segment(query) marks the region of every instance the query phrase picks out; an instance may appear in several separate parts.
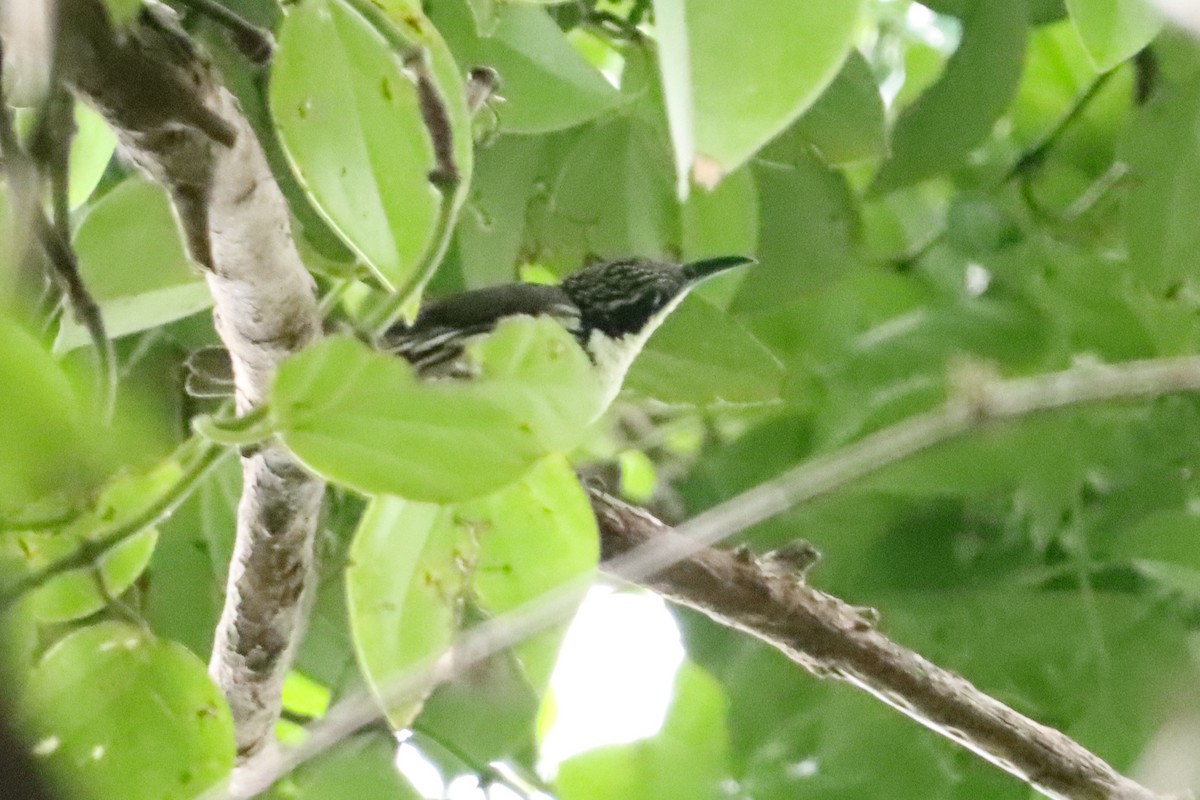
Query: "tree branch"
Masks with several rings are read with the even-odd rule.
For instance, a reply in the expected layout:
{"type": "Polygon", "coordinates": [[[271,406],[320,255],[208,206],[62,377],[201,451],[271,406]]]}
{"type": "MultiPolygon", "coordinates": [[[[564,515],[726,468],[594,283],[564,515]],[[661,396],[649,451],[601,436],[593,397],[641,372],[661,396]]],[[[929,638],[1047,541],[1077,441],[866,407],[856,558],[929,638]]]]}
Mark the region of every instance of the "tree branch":
{"type": "MultiPolygon", "coordinates": [[[[244,414],[264,401],[277,363],[321,334],[313,283],[293,244],[287,207],[252,129],[237,104],[164,6],[151,2],[130,30],[115,30],[101,0],[59,0],[62,76],[73,90],[101,112],[117,132],[122,148],[136,164],[168,189],[191,258],[203,269],[215,302],[215,324],[234,366],[238,410],[244,414]]],[[[239,755],[244,758],[272,743],[281,685],[303,626],[314,538],[325,483],[306,473],[282,446],[268,443],[242,459],[244,482],[225,606],[216,634],[210,670],[232,706],[239,755]]]]}
{"type": "MultiPolygon", "coordinates": [[[[696,609],[721,624],[758,638],[817,676],[834,678],[850,683],[1020,779],[1048,797],[1078,800],[1151,800],[1160,796],[1124,777],[1077,742],[1014,711],[961,678],[885,637],[871,616],[837,598],[806,585],[802,566],[788,552],[756,557],[746,552],[706,548],[643,580],[641,584],[675,602],[696,609]]],[[[593,489],[589,494],[600,529],[605,560],[677,538],[681,535],[648,513],[593,489]]]]}
{"type": "MultiPolygon", "coordinates": [[[[612,557],[602,565],[609,574],[636,583],[647,583],[654,575],[702,552],[709,546],[785,510],[845,486],[898,461],[992,422],[1099,401],[1144,398],[1185,391],[1200,391],[1200,357],[1194,356],[1082,367],[1025,378],[1003,380],[982,370],[968,370],[958,376],[956,394],[939,408],[883,429],[847,447],[815,458],[696,517],[676,529],[674,536],[660,536],[612,557]]],[[[418,697],[434,686],[458,676],[476,664],[534,634],[569,619],[591,580],[584,578],[563,585],[518,608],[464,631],[440,658],[427,660],[394,677],[378,690],[382,703],[370,692],[355,693],[331,708],[322,719],[309,726],[305,742],[273,759],[262,758],[246,765],[259,784],[266,786],[381,716],[381,708],[418,697]]],[[[1136,793],[1102,795],[1117,800],[1147,800],[1157,797],[1135,785],[1125,787],[1136,793]]],[[[234,797],[221,787],[203,795],[205,800],[234,797]]],[[[843,621],[851,627],[864,625],[864,618],[857,612],[843,621]]],[[[1049,778],[1038,772],[1029,772],[1028,779],[1040,786],[1049,778]]],[[[884,697],[885,701],[898,706],[896,698],[884,697]]],[[[859,683],[862,688],[875,692],[869,684],[859,683]]]]}

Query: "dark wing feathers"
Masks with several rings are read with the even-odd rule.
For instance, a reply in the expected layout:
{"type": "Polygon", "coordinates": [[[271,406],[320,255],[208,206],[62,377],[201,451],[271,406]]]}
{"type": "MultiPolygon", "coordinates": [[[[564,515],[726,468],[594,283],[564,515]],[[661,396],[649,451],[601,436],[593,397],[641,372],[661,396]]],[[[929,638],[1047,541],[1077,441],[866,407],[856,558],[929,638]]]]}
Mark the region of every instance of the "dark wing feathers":
{"type": "Polygon", "coordinates": [[[469,343],[491,332],[501,319],[519,315],[547,315],[555,317],[571,332],[578,333],[580,315],[579,310],[560,287],[530,284],[514,284],[482,289],[451,296],[423,307],[412,325],[395,325],[383,338],[383,348],[409,360],[422,377],[470,377],[472,368],[460,358],[469,343]]]}

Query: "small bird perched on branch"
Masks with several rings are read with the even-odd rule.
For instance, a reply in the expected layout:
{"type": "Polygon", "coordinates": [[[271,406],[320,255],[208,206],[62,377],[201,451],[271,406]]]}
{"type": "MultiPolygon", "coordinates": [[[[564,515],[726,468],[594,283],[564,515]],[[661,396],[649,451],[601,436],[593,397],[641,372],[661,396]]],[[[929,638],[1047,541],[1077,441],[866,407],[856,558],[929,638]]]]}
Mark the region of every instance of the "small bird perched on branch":
{"type": "Polygon", "coordinates": [[[679,265],[643,259],[628,259],[596,263],[571,275],[558,286],[516,283],[455,294],[422,307],[414,323],[393,325],[380,340],[382,348],[400,355],[413,364],[419,374],[428,377],[469,375],[461,358],[468,343],[490,333],[502,319],[518,315],[550,317],[567,329],[585,350],[598,373],[603,394],[601,408],[606,408],[617,395],[631,364],[653,332],[695,286],[710,277],[755,260],[744,256],[723,256],[679,265]]]}
{"type": "MultiPolygon", "coordinates": [[[[725,256],[683,264],[676,264],[643,259],[624,259],[593,264],[567,277],[560,286],[517,283],[479,289],[445,297],[422,306],[414,323],[396,323],[380,338],[379,346],[408,360],[424,378],[470,377],[472,369],[463,357],[467,346],[490,333],[504,319],[520,315],[551,317],[572,334],[591,359],[602,389],[600,411],[608,407],[618,394],[629,367],[651,335],[693,288],[708,278],[756,260],[742,256],[725,256]]],[[[211,396],[231,393],[232,379],[224,352],[200,351],[189,360],[188,392],[198,396],[211,396]]]]}

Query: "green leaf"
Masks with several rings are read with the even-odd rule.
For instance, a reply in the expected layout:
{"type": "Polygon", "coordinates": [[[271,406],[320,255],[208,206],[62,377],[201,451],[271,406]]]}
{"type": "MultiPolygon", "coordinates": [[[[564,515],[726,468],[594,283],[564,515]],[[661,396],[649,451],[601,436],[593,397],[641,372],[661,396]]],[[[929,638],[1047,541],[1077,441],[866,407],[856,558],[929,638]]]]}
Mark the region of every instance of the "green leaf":
{"type": "Polygon", "coordinates": [[[143,612],[155,633],[185,645],[200,657],[207,659],[211,652],[214,631],[224,601],[224,577],[229,564],[236,523],[236,508],[241,488],[241,466],[237,459],[227,459],[213,469],[171,516],[159,525],[160,533],[147,574],[143,597],[143,612]]]}
{"type": "Polygon", "coordinates": [[[1124,144],[1123,154],[1132,169],[1133,178],[1125,207],[1125,230],[1130,258],[1137,278],[1141,283],[1159,291],[1178,285],[1182,280],[1200,275],[1200,228],[1194,223],[1200,211],[1200,148],[1195,144],[1200,133],[1200,91],[1194,82],[1190,86],[1168,87],[1136,115],[1124,144]]]}
{"type": "Polygon", "coordinates": [[[728,746],[725,728],[725,696],[719,684],[705,672],[686,660],[677,673],[671,705],[661,731],[652,738],[594,749],[568,759],[560,765],[556,782],[557,796],[563,800],[606,800],[619,797],[625,800],[712,800],[726,796],[722,783],[728,779],[728,746]]]}
{"type": "Polygon", "coordinates": [[[852,51],[837,76],[816,101],[781,137],[815,148],[825,162],[834,165],[850,164],[883,156],[888,150],[883,101],[868,61],[858,51],[852,51]]]}
{"type": "Polygon", "coordinates": [[[1021,74],[1027,29],[1025,0],[1006,2],[974,1],[964,19],[961,43],[947,64],[941,78],[900,115],[892,135],[892,152],[876,176],[870,190],[873,194],[881,194],[907,186],[959,165],[973,148],[986,137],[1013,97],[1021,74]]]}
{"type": "MultiPolygon", "coordinates": [[[[82,277],[100,307],[109,338],[115,338],[153,328],[211,307],[213,299],[204,280],[185,254],[176,223],[164,191],[157,185],[135,177],[125,181],[88,210],[73,238],[82,277]]],[[[54,349],[61,352],[91,343],[88,333],[70,314],[64,314],[54,349]]]]}
{"type": "MultiPolygon", "coordinates": [[[[445,506],[381,497],[373,500],[354,535],[346,584],[355,646],[363,671],[374,688],[384,687],[389,679],[425,659],[440,654],[459,626],[463,593],[469,588],[473,607],[489,616],[503,613],[594,568],[598,558],[598,537],[590,507],[564,458],[545,459],[520,480],[486,497],[445,506]]],[[[507,654],[491,659],[451,686],[437,691],[419,720],[423,730],[446,737],[485,761],[508,754],[515,743],[529,738],[540,697],[547,685],[561,633],[553,630],[522,643],[515,651],[518,664],[507,654]]],[[[421,698],[389,709],[389,717],[398,728],[409,724],[421,698]]]]}
{"type": "Polygon", "coordinates": [[[84,203],[98,184],[112,157],[116,143],[116,136],[100,115],[85,105],[77,102],[74,109],[74,118],[77,131],[72,140],[68,163],[69,185],[68,191],[69,205],[73,209],[84,203]]]}
{"type": "MultiPolygon", "coordinates": [[[[120,477],[106,487],[91,511],[61,531],[11,534],[5,545],[23,554],[29,571],[36,571],[78,550],[91,538],[143,513],[147,498],[155,498],[178,480],[182,470],[177,462],[169,461],[145,474],[120,477]]],[[[50,580],[33,594],[32,611],[42,622],[60,622],[83,618],[103,608],[108,601],[98,586],[98,576],[93,568],[87,567],[67,572],[50,580]]],[[[109,595],[119,596],[142,574],[151,558],[158,536],[156,528],[147,528],[110,549],[99,560],[100,572],[109,595]]]]}
{"type": "MultiPolygon", "coordinates": [[[[758,251],[759,215],[758,192],[749,167],[743,167],[731,174],[714,189],[691,192],[681,211],[683,260],[688,262],[730,254],[752,254],[758,251]]],[[[746,275],[746,270],[733,270],[706,281],[695,290],[696,294],[721,308],[727,307],[746,275]]]]}
{"type": "MultiPolygon", "coordinates": [[[[385,687],[389,679],[427,658],[435,657],[449,644],[457,627],[464,576],[458,563],[457,542],[453,529],[444,523],[445,510],[437,505],[381,496],[371,501],[354,535],[346,575],[346,587],[350,626],[360,667],[369,684],[378,691],[385,687]]],[[[388,717],[397,728],[410,724],[423,699],[419,697],[387,708],[388,717]]]]}
{"type": "Polygon", "coordinates": [[[676,251],[679,234],[679,208],[672,191],[671,173],[664,144],[646,122],[630,116],[595,124],[577,139],[554,181],[548,205],[552,215],[536,243],[552,251],[550,255],[555,264],[574,271],[589,256],[613,258],[634,254],[665,257],[676,251]]]}
{"type": "Polygon", "coordinates": [[[810,106],[837,73],[852,47],[865,5],[861,0],[809,0],[800,14],[785,0],[736,5],[717,0],[656,0],[654,6],[661,57],[660,64],[681,195],[685,195],[689,175],[703,186],[714,186],[721,178],[747,161],[755,152],[810,106]]]}
{"type": "Polygon", "coordinates": [[[569,452],[595,416],[601,397],[585,354],[562,328],[551,320],[524,318],[503,323],[478,349],[481,377],[470,381],[418,381],[402,358],[375,352],[350,338],[330,337],[284,363],[278,372],[272,406],[284,441],[311,469],[368,493],[389,493],[414,499],[445,502],[484,494],[515,479],[547,452],[569,452]]]}
{"type": "Polygon", "coordinates": [[[395,744],[391,737],[368,734],[353,737],[329,753],[307,764],[282,781],[264,796],[273,800],[341,800],[348,797],[357,800],[420,800],[421,797],[397,769],[395,763],[395,744]]]}
{"type": "Polygon", "coordinates": [[[470,289],[513,282],[525,233],[527,208],[534,195],[538,163],[546,146],[540,137],[510,136],[500,138],[478,153],[475,178],[457,228],[457,249],[465,288],[470,289]]]}
{"type": "Polygon", "coordinates": [[[738,315],[756,315],[827,285],[851,267],[851,243],[856,224],[856,208],[844,178],[810,154],[797,153],[791,160],[784,162],[763,162],[757,165],[754,174],[758,187],[761,212],[758,256],[761,263],[748,269],[730,309],[738,315]]]}
{"type": "Polygon", "coordinates": [[[228,775],[234,760],[233,726],[226,703],[198,658],[178,644],[159,640],[132,626],[111,622],[77,630],[53,646],[35,669],[22,703],[28,732],[35,740],[33,751],[51,773],[76,789],[81,797],[169,800],[191,798],[228,775]]]}
{"type": "Polygon", "coordinates": [[[51,494],[80,495],[100,480],[97,450],[100,441],[93,428],[85,427],[84,416],[70,381],[61,368],[35,339],[14,323],[0,316],[0,406],[5,412],[3,446],[0,450],[0,518],[15,517],[21,508],[51,494]]]}
{"type": "Polygon", "coordinates": [[[462,179],[453,203],[461,203],[472,169],[469,123],[461,74],[441,39],[416,6],[406,0],[394,0],[370,7],[379,18],[369,21],[344,0],[308,0],[291,9],[282,26],[270,81],[270,107],[280,136],[297,177],[326,219],[390,289],[404,287],[415,278],[422,259],[436,244],[441,193],[429,182],[428,173],[436,167],[431,139],[420,115],[415,84],[402,69],[403,48],[421,46],[429,51],[432,76],[451,120],[454,156],[462,179]]]}
{"type": "Polygon", "coordinates": [[[586,62],[545,10],[529,4],[505,3],[498,4],[486,35],[477,34],[475,21],[464,0],[451,0],[432,5],[431,19],[446,38],[459,63],[471,66],[488,66],[499,72],[504,102],[498,110],[501,131],[509,133],[542,133],[574,126],[608,112],[622,101],[619,93],[600,72],[586,62]]]}
{"type": "Polygon", "coordinates": [[[1139,52],[1156,36],[1163,26],[1163,17],[1151,4],[1142,0],[1066,0],[1067,9],[1080,39],[1098,70],[1102,72],[1107,71],[1139,52]]]}
{"type": "MultiPolygon", "coordinates": [[[[473,607],[487,617],[500,615],[595,569],[599,555],[599,538],[590,505],[565,458],[554,457],[544,460],[520,480],[494,494],[448,507],[445,522],[453,528],[462,552],[470,552],[470,596],[473,607]]],[[[417,722],[422,731],[442,741],[451,741],[478,762],[487,763],[523,750],[533,738],[536,717],[554,665],[563,633],[562,626],[534,635],[509,652],[498,654],[432,695],[417,722]]]]}
{"type": "Polygon", "coordinates": [[[654,334],[630,370],[626,385],[632,391],[666,403],[683,403],[705,406],[724,403],[762,403],[778,400],[784,373],[782,366],[766,347],[737,322],[700,298],[690,298],[665,321],[661,329],[654,334]]]}

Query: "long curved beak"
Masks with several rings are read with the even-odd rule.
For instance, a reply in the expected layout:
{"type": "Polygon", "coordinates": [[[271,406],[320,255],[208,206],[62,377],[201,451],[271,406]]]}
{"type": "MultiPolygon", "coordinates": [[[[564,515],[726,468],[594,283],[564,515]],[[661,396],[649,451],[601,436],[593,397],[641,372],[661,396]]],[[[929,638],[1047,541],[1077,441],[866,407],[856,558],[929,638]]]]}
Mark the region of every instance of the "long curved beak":
{"type": "Polygon", "coordinates": [[[712,276],[739,266],[757,263],[757,259],[751,257],[734,255],[717,257],[688,263],[682,266],[683,274],[690,284],[698,283],[712,276]]]}

